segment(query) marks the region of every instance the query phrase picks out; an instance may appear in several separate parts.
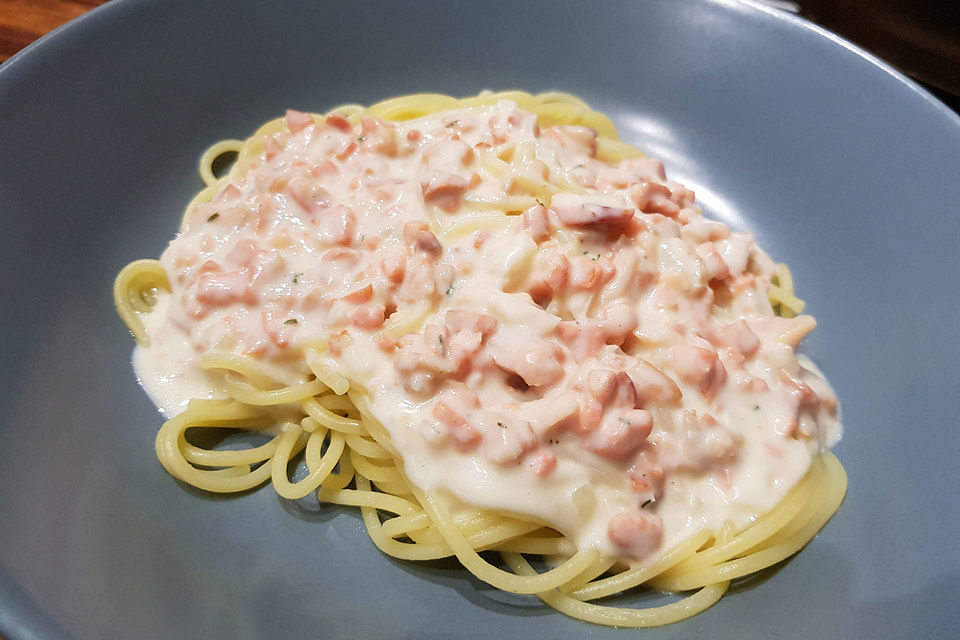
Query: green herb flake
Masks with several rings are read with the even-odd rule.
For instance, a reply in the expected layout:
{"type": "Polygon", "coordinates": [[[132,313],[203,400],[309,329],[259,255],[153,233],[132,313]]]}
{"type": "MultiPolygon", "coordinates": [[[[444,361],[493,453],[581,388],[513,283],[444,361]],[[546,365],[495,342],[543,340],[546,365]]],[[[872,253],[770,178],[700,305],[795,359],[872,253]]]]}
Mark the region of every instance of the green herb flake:
{"type": "Polygon", "coordinates": [[[646,499],[641,505],[641,509],[645,508],[650,504],[654,502],[653,499],[646,499]]]}
{"type": "Polygon", "coordinates": [[[497,422],[497,426],[501,428],[501,429],[505,429],[506,427],[503,422],[499,421],[497,422]]]}
{"type": "Polygon", "coordinates": [[[447,353],[444,340],[442,335],[438,336],[438,337],[442,355],[446,357],[447,353]]]}
{"type": "Polygon", "coordinates": [[[207,218],[207,222],[211,222],[215,220],[220,217],[220,213],[214,213],[207,218]]]}
{"type": "Polygon", "coordinates": [[[289,325],[293,325],[298,324],[298,320],[295,318],[291,318],[287,320],[282,324],[289,325]]]}
{"type": "Polygon", "coordinates": [[[303,273],[296,273],[293,275],[292,282],[294,284],[298,284],[299,278],[303,276],[303,273]]]}
{"type": "Polygon", "coordinates": [[[367,138],[366,136],[361,134],[357,139],[360,142],[364,142],[367,138]]]}

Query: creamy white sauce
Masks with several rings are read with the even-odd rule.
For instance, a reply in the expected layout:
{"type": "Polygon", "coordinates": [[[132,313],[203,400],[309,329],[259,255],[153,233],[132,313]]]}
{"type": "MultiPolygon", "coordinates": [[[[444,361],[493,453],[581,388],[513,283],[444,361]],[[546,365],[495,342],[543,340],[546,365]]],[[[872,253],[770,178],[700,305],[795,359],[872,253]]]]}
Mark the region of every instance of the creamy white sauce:
{"type": "Polygon", "coordinates": [[[352,128],[337,120],[310,126],[299,113],[287,117],[293,131],[274,135],[253,170],[189,213],[189,224],[160,258],[173,287],[144,318],[151,347],[135,349],[134,364],[144,388],[167,417],[181,412],[190,398],[226,396],[197,363],[208,350],[252,355],[281,383],[296,383],[312,376],[302,356],[304,346],[326,342],[325,364],[368,394],[370,411],[387,428],[412,483],[461,504],[536,518],[564,533],[578,545],[645,563],[702,528],[742,527],[776,505],[806,472],[815,453],[839,439],[835,396],[817,369],[793,350],[813,319],[776,319],[766,296],[774,266],[749,236],[702,217],[689,190],[666,180],[656,160],[607,163],[595,158],[592,132],[579,128],[539,129],[534,116],[504,102],[393,125],[371,120],[352,128]],[[578,185],[584,194],[559,194],[539,208],[531,186],[545,181],[578,185]]]}

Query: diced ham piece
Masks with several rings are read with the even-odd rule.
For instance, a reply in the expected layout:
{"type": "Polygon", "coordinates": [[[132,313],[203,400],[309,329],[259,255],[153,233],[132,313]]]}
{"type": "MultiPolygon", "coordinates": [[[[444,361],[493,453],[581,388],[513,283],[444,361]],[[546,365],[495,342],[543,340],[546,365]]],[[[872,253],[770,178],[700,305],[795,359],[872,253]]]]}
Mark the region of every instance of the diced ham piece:
{"type": "Polygon", "coordinates": [[[493,361],[498,367],[518,375],[530,387],[539,387],[555,383],[563,374],[563,368],[561,363],[562,353],[556,345],[521,331],[502,332],[491,340],[489,348],[493,361]]]}
{"type": "Polygon", "coordinates": [[[639,181],[665,181],[666,177],[664,165],[661,159],[643,157],[637,157],[624,160],[620,163],[620,168],[630,172],[639,181]]]}
{"type": "Polygon", "coordinates": [[[635,209],[627,206],[625,201],[620,196],[602,196],[559,193],[553,197],[550,210],[564,225],[576,228],[587,227],[597,229],[608,229],[622,225],[630,220],[635,214],[635,209]]]}
{"type": "Polygon", "coordinates": [[[681,235],[686,239],[695,243],[712,242],[725,239],[730,237],[731,233],[729,228],[721,222],[701,217],[699,217],[684,225],[681,231],[681,235]]]}
{"type": "Polygon", "coordinates": [[[444,317],[447,339],[445,347],[448,356],[455,364],[457,370],[462,371],[469,366],[472,360],[477,354],[488,337],[496,330],[497,324],[496,319],[489,315],[459,310],[450,310],[444,317]]]}
{"type": "Polygon", "coordinates": [[[456,333],[466,332],[479,334],[484,338],[488,337],[497,329],[498,321],[492,316],[485,314],[464,310],[454,309],[446,312],[445,317],[445,321],[447,326],[451,332],[456,333]]]}
{"type": "Polygon", "coordinates": [[[452,437],[457,447],[463,451],[475,449],[480,443],[483,436],[475,427],[468,423],[465,417],[453,407],[446,398],[440,398],[435,402],[432,413],[447,430],[448,434],[452,437]]]}
{"type": "Polygon", "coordinates": [[[679,183],[668,181],[666,184],[670,191],[670,199],[681,209],[691,206],[694,202],[695,196],[694,192],[679,183]]]}
{"type": "Polygon", "coordinates": [[[637,401],[637,394],[631,378],[625,373],[621,371],[615,371],[608,369],[598,368],[590,372],[587,377],[587,391],[601,403],[630,408],[635,408],[637,401]]]}
{"type": "Polygon", "coordinates": [[[720,335],[723,343],[743,356],[746,360],[754,356],[759,348],[760,344],[759,340],[754,332],[750,328],[745,321],[739,320],[723,328],[720,335]]]}
{"type": "Polygon", "coordinates": [[[681,414],[681,434],[678,457],[673,462],[674,468],[699,472],[704,472],[719,463],[732,459],[738,452],[743,439],[741,435],[721,425],[712,415],[689,410],[681,414]]]}
{"type": "Polygon", "coordinates": [[[460,206],[464,192],[469,186],[468,180],[462,176],[456,174],[437,171],[432,171],[421,177],[420,184],[424,201],[430,204],[434,204],[449,213],[455,212],[460,206]]]}
{"type": "Polygon", "coordinates": [[[432,393],[443,375],[453,373],[455,364],[448,360],[445,344],[447,338],[445,329],[435,324],[429,324],[419,333],[409,334],[401,337],[398,342],[394,365],[402,377],[404,386],[410,393],[421,394],[432,393]]]}
{"type": "Polygon", "coordinates": [[[372,330],[380,328],[383,324],[385,319],[385,306],[377,304],[370,304],[362,307],[353,313],[352,318],[352,323],[359,328],[372,330]]]}
{"type": "Polygon", "coordinates": [[[574,290],[589,291],[597,289],[602,283],[602,270],[596,259],[592,259],[588,257],[578,256],[570,261],[569,274],[569,284],[574,290]]]}
{"type": "Polygon", "coordinates": [[[522,289],[529,293],[535,304],[546,307],[555,295],[560,293],[567,282],[569,270],[569,261],[563,254],[540,252],[534,256],[533,266],[522,289]]]}
{"type": "Polygon", "coordinates": [[[643,182],[628,189],[627,196],[644,213],[657,213],[670,218],[674,217],[680,212],[680,207],[670,199],[671,193],[668,187],[655,182],[643,182]]]}
{"type": "Polygon", "coordinates": [[[524,211],[522,215],[522,225],[525,230],[529,232],[535,241],[539,243],[545,240],[549,237],[549,220],[546,210],[543,205],[538,203],[524,211]]]}
{"type": "Polygon", "coordinates": [[[436,237],[429,229],[425,222],[415,221],[405,222],[403,229],[404,241],[415,250],[420,251],[433,255],[439,255],[442,251],[442,247],[436,237]]]}
{"type": "Polygon", "coordinates": [[[571,321],[563,321],[558,324],[555,331],[559,339],[580,358],[586,358],[596,356],[600,349],[605,344],[604,333],[599,322],[591,319],[581,324],[571,321]]]}
{"type": "Polygon", "coordinates": [[[726,371],[715,352],[708,348],[686,345],[682,345],[672,348],[671,361],[680,378],[696,386],[706,397],[713,397],[726,381],[727,376],[726,371]]]}
{"type": "Polygon", "coordinates": [[[319,179],[328,178],[338,173],[338,168],[334,163],[328,160],[321,160],[316,162],[310,167],[309,171],[312,176],[319,179]]]}
{"type": "Polygon", "coordinates": [[[602,167],[597,171],[596,188],[606,193],[618,189],[624,189],[631,185],[635,182],[635,178],[630,172],[620,168],[608,167],[602,167]]]}
{"type": "Polygon", "coordinates": [[[198,303],[212,307],[219,307],[241,301],[248,286],[248,279],[238,272],[230,272],[226,273],[207,273],[202,275],[198,281],[196,298],[198,303]]]}
{"type": "Polygon", "coordinates": [[[638,322],[637,314],[633,307],[625,302],[617,302],[610,305],[606,310],[600,325],[605,343],[610,344],[622,344],[625,338],[637,328],[638,322]]]}
{"type": "Polygon", "coordinates": [[[700,244],[696,247],[695,251],[702,261],[704,266],[704,271],[708,281],[723,280],[727,278],[730,274],[729,267],[717,250],[713,243],[708,242],[700,244]]]}
{"type": "Polygon", "coordinates": [[[296,133],[314,123],[311,114],[294,110],[287,110],[285,120],[288,128],[291,133],[296,133]]]}
{"type": "Polygon", "coordinates": [[[628,472],[631,490],[635,495],[641,507],[660,498],[663,491],[664,473],[662,468],[657,465],[641,464],[631,466],[628,472]]]}
{"type": "Polygon", "coordinates": [[[254,241],[250,239],[242,239],[234,247],[226,256],[227,263],[248,269],[253,267],[261,253],[254,241]]]}
{"type": "Polygon", "coordinates": [[[240,269],[250,281],[252,286],[258,287],[283,272],[284,261],[281,255],[276,251],[259,249],[252,240],[241,240],[226,256],[226,263],[240,269]]]}
{"type": "Polygon", "coordinates": [[[633,409],[620,414],[613,419],[605,420],[600,429],[587,440],[586,447],[601,457],[619,461],[627,460],[643,446],[652,431],[653,421],[650,413],[641,409],[633,409]]]}
{"type": "Polygon", "coordinates": [[[301,176],[297,176],[289,182],[287,188],[290,195],[294,201],[310,214],[317,214],[324,211],[329,208],[332,204],[331,196],[328,190],[314,181],[301,176]]]}
{"type": "Polygon", "coordinates": [[[344,246],[353,244],[356,225],[356,217],[352,210],[342,205],[337,206],[323,213],[319,218],[317,225],[317,233],[323,241],[344,246]]]}
{"type": "Polygon", "coordinates": [[[604,408],[603,403],[596,398],[588,394],[584,394],[579,399],[579,413],[578,411],[579,424],[575,428],[577,433],[582,434],[590,434],[600,427],[603,416],[604,408]]]}
{"type": "Polygon", "coordinates": [[[427,324],[421,332],[400,337],[394,366],[404,377],[404,385],[411,391],[418,393],[428,393],[444,377],[462,378],[469,370],[477,354],[483,346],[486,339],[496,330],[497,322],[492,316],[467,311],[453,310],[427,324]]]}
{"type": "Polygon", "coordinates": [[[195,295],[197,306],[193,308],[192,315],[199,318],[207,314],[212,308],[221,307],[240,302],[249,305],[256,304],[259,297],[256,286],[276,276],[282,269],[283,260],[275,253],[259,250],[251,240],[242,240],[225,257],[225,267],[213,261],[206,262],[197,273],[195,295]]]}
{"type": "Polygon", "coordinates": [[[486,456],[491,460],[499,464],[516,463],[537,446],[537,440],[528,422],[511,417],[501,416],[488,416],[485,425],[485,442],[486,456]]]}
{"type": "Polygon", "coordinates": [[[568,125],[563,125],[546,128],[541,131],[541,137],[554,140],[564,147],[586,155],[590,157],[596,156],[597,131],[587,127],[568,125]]]}
{"type": "Polygon", "coordinates": [[[361,135],[367,138],[372,136],[382,128],[386,126],[386,122],[379,118],[370,116],[363,116],[361,119],[361,135]]]}
{"type": "Polygon", "coordinates": [[[811,315],[799,315],[793,318],[778,318],[783,326],[783,328],[779,333],[778,339],[781,343],[795,348],[805,336],[816,327],[816,321],[811,315]]]}
{"type": "Polygon", "coordinates": [[[645,360],[641,359],[627,372],[635,386],[639,406],[646,406],[650,404],[658,406],[675,404],[682,398],[682,392],[675,382],[665,373],[645,360]]]}
{"type": "Polygon", "coordinates": [[[276,157],[283,149],[282,143],[278,142],[276,136],[268,136],[264,142],[264,155],[267,161],[269,161],[276,157]]]}
{"type": "Polygon", "coordinates": [[[801,410],[816,408],[819,404],[819,397],[812,388],[797,377],[791,374],[785,369],[781,369],[778,376],[781,384],[781,388],[796,408],[797,415],[801,410]]]}
{"type": "Polygon", "coordinates": [[[403,281],[405,273],[407,256],[405,251],[398,247],[394,246],[385,246],[380,250],[379,267],[380,272],[386,277],[389,282],[395,285],[403,281]]]}
{"type": "Polygon", "coordinates": [[[437,170],[444,168],[464,168],[470,166],[475,158],[475,152],[470,146],[460,140],[450,139],[438,141],[423,150],[423,162],[428,169],[437,170]]]}
{"type": "Polygon", "coordinates": [[[384,121],[378,118],[366,116],[361,119],[361,136],[367,142],[372,144],[377,151],[389,157],[393,157],[397,155],[399,150],[399,143],[396,126],[392,123],[384,121]]]}
{"type": "Polygon", "coordinates": [[[509,409],[519,415],[529,422],[535,433],[542,438],[548,437],[553,433],[562,429],[567,419],[579,412],[580,408],[577,398],[577,394],[571,391],[566,391],[555,394],[548,395],[543,398],[511,405],[509,409]]]}
{"type": "Polygon", "coordinates": [[[241,191],[233,184],[229,184],[220,191],[212,200],[212,202],[225,202],[235,200],[241,196],[241,191]]]}
{"type": "Polygon", "coordinates": [[[434,204],[449,213],[456,211],[460,206],[464,194],[471,182],[465,175],[465,169],[474,162],[474,149],[459,140],[442,140],[433,144],[424,150],[423,159],[424,170],[420,177],[419,181],[424,200],[427,204],[434,204]]]}
{"type": "Polygon", "coordinates": [[[437,260],[433,255],[419,252],[413,252],[407,257],[403,271],[403,279],[396,293],[397,304],[412,305],[421,304],[425,301],[435,299],[438,293],[438,285],[436,269],[437,260]]]}
{"type": "Polygon", "coordinates": [[[290,340],[298,325],[298,319],[289,317],[289,315],[285,315],[273,305],[269,305],[261,312],[261,321],[264,332],[272,343],[278,347],[285,348],[289,346],[290,340]]]}
{"type": "Polygon", "coordinates": [[[558,338],[579,356],[580,358],[594,357],[605,344],[622,345],[626,339],[637,327],[637,319],[635,311],[628,305],[621,303],[613,303],[604,313],[604,317],[600,319],[589,319],[581,323],[565,321],[559,323],[555,331],[558,338]]]}
{"type": "Polygon", "coordinates": [[[659,517],[648,514],[633,515],[621,512],[613,517],[609,523],[607,533],[609,539],[623,555],[635,560],[641,560],[647,557],[657,550],[661,543],[663,535],[662,526],[659,517]]]}
{"type": "Polygon", "coordinates": [[[613,460],[626,460],[641,448],[650,434],[653,426],[652,416],[646,411],[637,408],[638,397],[633,381],[625,372],[602,368],[598,368],[589,372],[586,378],[586,396],[581,398],[580,427],[579,432],[587,435],[584,447],[600,456],[613,460]]]}
{"type": "Polygon", "coordinates": [[[353,125],[342,115],[334,113],[328,116],[325,121],[327,125],[344,133],[353,133],[353,125]]]}
{"type": "Polygon", "coordinates": [[[548,476],[553,473],[557,466],[557,459],[552,453],[542,453],[533,457],[530,463],[531,467],[538,476],[548,476]]]}

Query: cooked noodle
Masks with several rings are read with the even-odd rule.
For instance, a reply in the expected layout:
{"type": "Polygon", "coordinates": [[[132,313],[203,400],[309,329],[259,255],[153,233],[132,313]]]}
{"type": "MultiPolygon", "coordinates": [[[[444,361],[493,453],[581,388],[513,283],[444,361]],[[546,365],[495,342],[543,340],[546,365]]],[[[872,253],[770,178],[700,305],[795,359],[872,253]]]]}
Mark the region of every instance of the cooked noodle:
{"type": "MultiPolygon", "coordinates": [[[[561,534],[531,519],[489,511],[451,514],[439,500],[410,483],[403,464],[384,427],[367,410],[366,392],[323,364],[324,343],[305,347],[300,356],[315,374],[302,384],[287,386],[274,379],[253,357],[215,352],[204,354],[200,365],[228,399],[191,401],[186,410],[165,422],[156,437],[156,455],[169,474],[201,490],[220,493],[247,491],[269,481],[282,497],[293,500],[315,493],[321,502],[359,507],[371,540],[384,553],[411,561],[455,557],[477,578],[507,592],[537,595],[543,602],[569,616],[597,624],[628,627],[662,626],[694,615],[714,604],[734,580],[768,568],[800,550],[827,522],[843,500],[847,480],[842,466],[826,448],[815,459],[806,475],[775,508],[741,531],[703,531],[666,552],[653,565],[634,568],[592,549],[580,550],[561,534]],[[190,443],[188,430],[241,430],[270,437],[266,443],[240,450],[207,450],[190,443]],[[673,604],[645,609],[620,608],[597,603],[608,596],[643,587],[682,594],[673,604]],[[308,474],[296,481],[290,480],[289,471],[301,455],[308,474]],[[550,559],[553,567],[539,572],[528,563],[527,555],[550,559]],[[500,551],[501,564],[484,551],[500,551]]],[[[610,161],[642,155],[637,149],[619,140],[612,122],[575,97],[557,92],[534,96],[523,92],[487,93],[459,100],[444,95],[422,94],[387,100],[367,108],[351,105],[333,110],[356,124],[363,114],[390,120],[406,120],[449,109],[470,107],[508,99],[538,116],[541,125],[573,124],[591,127],[599,133],[598,154],[610,161]]],[[[286,127],[282,118],[267,123],[246,141],[227,140],[213,145],[201,158],[200,173],[206,186],[189,205],[208,200],[223,186],[240,178],[264,149],[265,136],[286,127]],[[217,179],[211,166],[224,152],[236,152],[237,159],[227,175],[217,179]]],[[[140,344],[147,346],[150,338],[139,315],[149,311],[159,291],[170,289],[166,273],[157,260],[137,260],[118,275],[115,290],[117,310],[140,344]]],[[[498,222],[498,218],[560,191],[582,191],[578,184],[544,181],[523,185],[539,195],[513,201],[467,202],[489,216],[470,219],[468,229],[448,223],[437,235],[462,235],[498,222]]],[[[780,265],[770,289],[770,300],[778,314],[788,318],[803,310],[786,266],[780,265]]],[[[417,330],[424,322],[425,313],[392,319],[388,330],[399,336],[417,330]]],[[[499,170],[511,170],[508,158],[499,170]]]]}

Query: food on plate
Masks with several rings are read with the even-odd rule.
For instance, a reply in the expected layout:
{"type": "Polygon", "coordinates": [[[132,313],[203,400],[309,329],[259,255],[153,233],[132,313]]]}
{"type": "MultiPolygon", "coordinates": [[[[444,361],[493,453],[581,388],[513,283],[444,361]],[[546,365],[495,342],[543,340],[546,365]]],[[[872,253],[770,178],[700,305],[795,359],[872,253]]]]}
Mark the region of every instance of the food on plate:
{"type": "Polygon", "coordinates": [[[818,369],[795,349],[815,324],[793,292],[789,271],[777,265],[744,233],[702,215],[690,190],[666,177],[663,164],[618,139],[612,121],[569,94],[484,93],[464,100],[429,93],[390,99],[367,108],[349,104],[322,116],[291,110],[244,141],[218,142],[200,161],[206,188],[188,205],[180,231],[158,260],[136,260],[117,276],[116,307],[138,341],[133,360],[141,383],[168,419],[156,438],[157,457],[174,477],[210,492],[237,492],[271,482],[280,496],[359,506],[372,541],[389,555],[414,560],[456,556],[476,577],[506,591],[533,594],[568,615],[600,624],[649,627],[689,617],[717,601],[733,579],[756,572],[795,553],[820,530],[842,502],[847,478],[828,448],[840,438],[836,396],[818,369]],[[606,606],[595,601],[640,586],[689,594],[671,604],[643,609],[606,606]],[[241,430],[262,436],[262,443],[243,449],[198,447],[191,430],[241,430]],[[237,159],[224,177],[213,175],[212,163],[225,152],[236,152],[237,159]]]}

